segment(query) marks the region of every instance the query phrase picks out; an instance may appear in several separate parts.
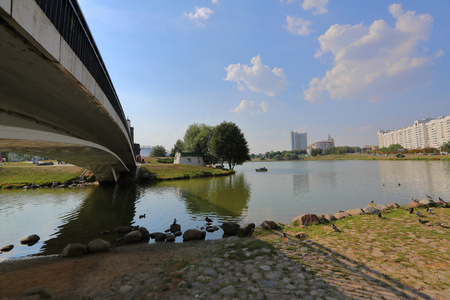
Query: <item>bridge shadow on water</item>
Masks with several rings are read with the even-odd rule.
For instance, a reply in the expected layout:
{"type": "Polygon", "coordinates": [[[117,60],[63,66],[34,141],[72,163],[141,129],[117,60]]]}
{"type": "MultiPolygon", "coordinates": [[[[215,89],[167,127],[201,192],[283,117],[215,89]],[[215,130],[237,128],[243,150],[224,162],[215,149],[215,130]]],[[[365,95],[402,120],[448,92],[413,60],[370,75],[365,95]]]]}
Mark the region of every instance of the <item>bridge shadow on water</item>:
{"type": "MultiPolygon", "coordinates": [[[[308,240],[298,240],[294,238],[289,246],[282,241],[280,251],[323,280],[327,285],[335,287],[339,291],[338,294],[342,295],[347,299],[359,299],[363,298],[368,299],[437,299],[435,295],[431,296],[423,292],[417,290],[391,277],[337,252],[321,244],[308,240]]],[[[283,232],[275,232],[279,237],[283,241],[283,232]]]]}
{"type": "Polygon", "coordinates": [[[65,246],[70,243],[82,243],[86,244],[94,239],[101,238],[110,242],[114,243],[118,236],[114,234],[102,235],[101,231],[109,231],[118,226],[131,226],[136,213],[135,203],[142,191],[138,186],[132,185],[117,185],[113,186],[103,186],[93,188],[78,209],[69,213],[61,218],[63,224],[57,227],[57,231],[45,242],[40,251],[39,255],[43,255],[59,254],[65,246]]]}

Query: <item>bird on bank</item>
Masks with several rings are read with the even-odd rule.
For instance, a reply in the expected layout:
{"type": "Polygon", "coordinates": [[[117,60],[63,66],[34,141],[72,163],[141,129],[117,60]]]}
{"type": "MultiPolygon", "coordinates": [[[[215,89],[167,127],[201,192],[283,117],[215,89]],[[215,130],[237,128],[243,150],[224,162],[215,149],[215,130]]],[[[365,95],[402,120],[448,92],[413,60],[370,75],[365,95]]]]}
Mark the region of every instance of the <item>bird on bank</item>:
{"type": "Polygon", "coordinates": [[[426,197],[430,199],[432,199],[432,197],[427,194],[426,193],[426,197]]]}
{"type": "Polygon", "coordinates": [[[290,245],[288,244],[290,244],[289,237],[285,234],[287,233],[283,233],[284,242],[285,240],[286,244],[290,245]]]}
{"type": "Polygon", "coordinates": [[[205,217],[205,221],[208,223],[212,223],[214,221],[208,217],[205,217]]]}
{"type": "Polygon", "coordinates": [[[428,220],[423,220],[419,219],[419,221],[421,224],[425,224],[429,222],[428,220]]]}
{"type": "Polygon", "coordinates": [[[440,197],[437,198],[441,201],[445,201],[440,197]]]}
{"type": "Polygon", "coordinates": [[[341,231],[333,224],[332,223],[333,230],[336,232],[340,233],[341,231]]]}
{"type": "Polygon", "coordinates": [[[450,228],[450,227],[446,226],[446,224],[442,223],[438,222],[440,223],[435,224],[443,228],[448,228],[446,229],[450,228]]]}
{"type": "Polygon", "coordinates": [[[416,212],[416,215],[420,217],[424,217],[423,216],[420,212],[416,212]]]}
{"type": "Polygon", "coordinates": [[[412,214],[414,210],[415,209],[411,207],[410,209],[409,207],[408,213],[411,214],[412,214]]]}
{"type": "Polygon", "coordinates": [[[176,225],[177,220],[175,219],[177,218],[174,218],[173,225],[176,225]]]}
{"type": "Polygon", "coordinates": [[[142,214],[144,215],[139,215],[139,219],[146,218],[146,214],[142,214]]]}
{"type": "Polygon", "coordinates": [[[426,211],[431,214],[435,214],[432,212],[432,208],[427,208],[426,211]]]}
{"type": "Polygon", "coordinates": [[[379,218],[382,218],[381,212],[377,212],[379,213],[377,214],[379,218]]]}

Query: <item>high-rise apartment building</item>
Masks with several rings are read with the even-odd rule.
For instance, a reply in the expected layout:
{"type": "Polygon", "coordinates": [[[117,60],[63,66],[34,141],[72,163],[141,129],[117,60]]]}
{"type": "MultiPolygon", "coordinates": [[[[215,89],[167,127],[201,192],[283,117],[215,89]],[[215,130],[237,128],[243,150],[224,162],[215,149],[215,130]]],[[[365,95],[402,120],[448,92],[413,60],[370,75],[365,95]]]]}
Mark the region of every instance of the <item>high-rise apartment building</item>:
{"type": "Polygon", "coordinates": [[[306,150],[307,148],[307,133],[299,133],[291,131],[291,142],[292,150],[306,150]]]}
{"type": "Polygon", "coordinates": [[[379,148],[388,147],[393,144],[400,144],[403,148],[410,149],[421,149],[429,147],[438,148],[449,141],[450,141],[450,115],[442,116],[435,119],[430,118],[421,120],[416,120],[413,125],[395,130],[378,130],[378,140],[379,148]]]}

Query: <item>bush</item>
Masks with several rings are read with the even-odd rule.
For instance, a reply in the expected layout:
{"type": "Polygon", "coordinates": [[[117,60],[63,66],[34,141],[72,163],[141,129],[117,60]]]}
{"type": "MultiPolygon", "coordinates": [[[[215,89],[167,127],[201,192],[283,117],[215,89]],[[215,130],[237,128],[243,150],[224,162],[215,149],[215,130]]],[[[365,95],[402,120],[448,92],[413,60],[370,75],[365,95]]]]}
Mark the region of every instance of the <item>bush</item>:
{"type": "Polygon", "coordinates": [[[174,158],[172,156],[171,158],[167,158],[157,159],[157,162],[160,163],[172,163],[174,162],[174,158]]]}

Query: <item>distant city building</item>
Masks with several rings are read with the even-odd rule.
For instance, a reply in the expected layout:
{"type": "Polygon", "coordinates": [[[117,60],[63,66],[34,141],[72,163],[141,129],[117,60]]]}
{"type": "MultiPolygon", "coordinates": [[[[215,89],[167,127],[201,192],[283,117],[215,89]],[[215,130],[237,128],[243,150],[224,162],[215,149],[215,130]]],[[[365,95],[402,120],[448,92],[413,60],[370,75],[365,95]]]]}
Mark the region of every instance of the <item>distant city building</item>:
{"type": "Polygon", "coordinates": [[[307,148],[307,133],[299,133],[291,131],[291,142],[292,150],[306,150],[307,148]]]}
{"type": "Polygon", "coordinates": [[[363,145],[362,151],[374,151],[378,149],[378,146],[374,145],[365,145],[364,147],[363,145]]]}
{"type": "Polygon", "coordinates": [[[430,118],[420,120],[416,120],[412,126],[410,126],[394,130],[378,130],[378,140],[379,148],[388,147],[393,144],[399,144],[406,149],[421,149],[429,147],[435,148],[439,148],[450,140],[450,115],[442,116],[434,119],[430,118]]]}
{"type": "Polygon", "coordinates": [[[325,151],[326,150],[335,147],[334,140],[330,135],[329,135],[326,140],[313,143],[309,146],[307,150],[308,154],[311,154],[311,150],[314,149],[321,149],[323,154],[325,151]]]}

